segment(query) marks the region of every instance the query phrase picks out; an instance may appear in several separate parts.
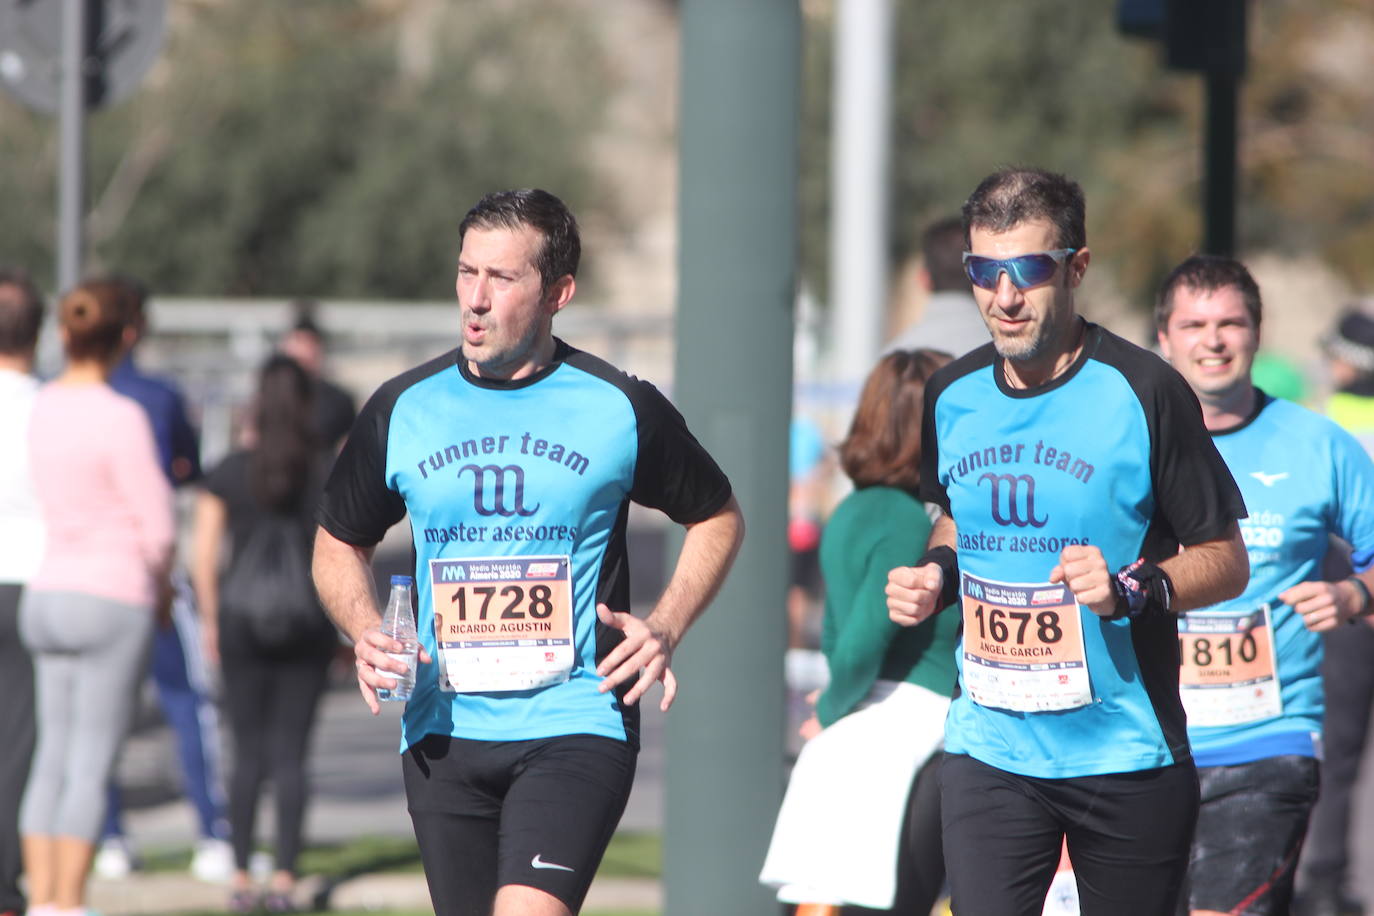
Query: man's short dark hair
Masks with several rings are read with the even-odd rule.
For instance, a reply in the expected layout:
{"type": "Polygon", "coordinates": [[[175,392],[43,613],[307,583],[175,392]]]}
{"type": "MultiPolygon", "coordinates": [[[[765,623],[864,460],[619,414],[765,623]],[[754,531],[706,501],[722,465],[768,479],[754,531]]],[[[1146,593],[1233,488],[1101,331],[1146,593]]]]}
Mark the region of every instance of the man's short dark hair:
{"type": "Polygon", "coordinates": [[[294,300],[291,304],[293,318],[290,330],[308,334],[320,341],[324,341],[324,333],[317,319],[318,304],[314,299],[303,298],[294,300]]]}
{"type": "Polygon", "coordinates": [[[921,246],[925,269],[930,278],[932,291],[961,290],[967,292],[971,283],[963,268],[962,255],[967,245],[961,217],[949,216],[936,221],[928,226],[922,234],[921,246]]]}
{"type": "Polygon", "coordinates": [[[1078,183],[1061,174],[1035,168],[1013,167],[1000,170],[984,179],[965,202],[962,209],[965,244],[971,244],[971,231],[976,228],[996,233],[1006,232],[1027,221],[1045,219],[1055,227],[1056,247],[1080,249],[1086,245],[1084,193],[1078,183]]]}
{"type": "Polygon", "coordinates": [[[542,246],[535,259],[535,266],[540,272],[542,289],[546,292],[563,276],[576,276],[580,258],[580,237],[577,223],[570,210],[557,196],[540,189],[514,189],[494,192],[486,195],[468,211],[459,227],[460,245],[469,228],[517,230],[526,226],[535,229],[542,237],[542,246]]]}
{"type": "Polygon", "coordinates": [[[1198,254],[1187,258],[1170,272],[1161,285],[1156,298],[1153,316],[1157,332],[1165,332],[1173,310],[1175,293],[1179,288],[1187,288],[1200,293],[1211,293],[1228,288],[1235,288],[1241,295],[1243,302],[1256,330],[1260,329],[1262,314],[1262,302],[1258,285],[1246,267],[1236,259],[1214,255],[1198,254]]]}
{"type": "Polygon", "coordinates": [[[11,355],[27,354],[35,348],[42,323],[45,305],[42,295],[27,273],[21,269],[0,267],[0,354],[11,355]]]}

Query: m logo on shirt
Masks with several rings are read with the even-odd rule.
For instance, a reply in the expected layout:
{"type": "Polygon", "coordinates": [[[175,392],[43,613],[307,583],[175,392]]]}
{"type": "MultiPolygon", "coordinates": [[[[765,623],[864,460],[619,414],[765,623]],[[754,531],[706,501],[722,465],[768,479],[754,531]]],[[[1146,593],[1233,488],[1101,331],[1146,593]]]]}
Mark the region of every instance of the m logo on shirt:
{"type": "Polygon", "coordinates": [[[480,515],[511,517],[517,515],[529,517],[539,509],[538,503],[532,508],[524,508],[524,478],[523,469],[514,465],[500,466],[467,464],[458,470],[458,477],[471,470],[474,483],[473,509],[480,515]]]}
{"type": "Polygon", "coordinates": [[[1034,505],[1035,481],[1031,475],[994,474],[988,471],[979,478],[978,483],[989,481],[991,485],[991,513],[994,521],[1001,526],[1033,527],[1040,528],[1047,523],[1048,517],[1037,518],[1034,505]]]}

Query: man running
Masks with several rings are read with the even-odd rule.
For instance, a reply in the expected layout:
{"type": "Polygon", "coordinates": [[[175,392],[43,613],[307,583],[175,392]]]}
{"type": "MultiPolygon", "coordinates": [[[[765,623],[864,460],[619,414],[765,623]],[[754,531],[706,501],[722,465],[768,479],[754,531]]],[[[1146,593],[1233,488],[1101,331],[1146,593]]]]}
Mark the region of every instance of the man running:
{"type": "Polygon", "coordinates": [[[320,509],[314,575],[327,610],[354,643],[360,691],[375,714],[378,688],[390,688],[405,666],[386,655],[402,646],[382,633],[368,564],[375,543],[408,513],[415,547],[422,663],[403,720],[403,770],[408,803],[437,914],[564,916],[578,910],[629,796],[639,742],[637,702],[656,680],[664,683],[663,709],[671,704],[677,687],[669,666],[674,649],[722,584],[743,536],[743,521],[726,476],[687,429],[682,417],[654,388],[552,336],[552,318],[573,298],[580,246],[576,222],[561,200],[542,190],[489,194],[470,210],[459,227],[457,293],[461,310],[462,346],[384,384],[365,406],[339,455],[320,509]],[[643,620],[629,614],[625,533],[631,501],[661,510],[687,530],[676,568],[658,604],[643,620]]]}
{"type": "Polygon", "coordinates": [[[1040,914],[1066,839],[1085,914],[1172,913],[1186,869],[1199,793],[1178,692],[1177,613],[1233,597],[1244,587],[1248,567],[1236,518],[1246,515],[1240,494],[1205,431],[1196,400],[1182,379],[1156,356],[1079,317],[1073,300],[1089,264],[1082,190],[1063,175],[1032,169],[1006,169],[984,179],[965,204],[966,269],[992,341],[943,368],[928,383],[923,424],[922,497],[943,509],[921,562],[889,573],[888,608],[894,620],[911,626],[957,601],[964,628],[957,656],[961,692],[950,709],[941,781],[945,856],[955,912],[983,916],[1040,914]]]}
{"type": "Polygon", "coordinates": [[[1251,569],[1248,587],[1237,598],[1185,614],[1180,618],[1181,692],[1188,718],[1188,732],[1201,783],[1201,806],[1189,872],[1189,905],[1194,916],[1288,914],[1297,862],[1317,794],[1324,699],[1322,680],[1323,634],[1370,612],[1374,578],[1374,464],[1355,438],[1326,417],[1266,394],[1253,385],[1250,372],[1259,345],[1262,308],[1259,288],[1244,264],[1229,258],[1195,255],[1173,269],[1160,289],[1154,315],[1161,352],[1189,383],[1201,402],[1204,422],[1241,489],[1251,515],[1241,524],[1251,569]],[[1332,534],[1352,545],[1355,574],[1339,582],[1320,581],[1332,534]]]}

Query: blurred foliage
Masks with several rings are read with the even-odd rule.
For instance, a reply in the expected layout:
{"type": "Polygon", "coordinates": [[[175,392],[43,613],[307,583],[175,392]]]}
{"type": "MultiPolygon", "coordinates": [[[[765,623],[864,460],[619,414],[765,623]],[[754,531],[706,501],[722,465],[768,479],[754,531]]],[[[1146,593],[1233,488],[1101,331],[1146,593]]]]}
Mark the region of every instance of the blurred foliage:
{"type": "MultiPolygon", "coordinates": [[[[610,76],[585,17],[531,0],[492,3],[369,3],[356,0],[240,0],[218,3],[185,1],[170,3],[169,42],[152,77],[130,101],[88,118],[89,261],[93,268],[114,267],[142,276],[160,293],[181,294],[444,298],[451,294],[457,226],[467,208],[489,189],[537,185],[561,195],[575,211],[601,201],[583,148],[597,135],[610,76]]],[[[27,112],[7,99],[0,101],[0,193],[13,217],[0,223],[0,261],[24,263],[39,277],[52,276],[57,119],[27,112]]]]}
{"type": "MultiPolygon", "coordinates": [[[[616,147],[609,101],[631,76],[589,4],[552,4],[538,0],[232,0],[172,0],[168,45],[151,78],[131,100],[89,118],[89,259],[93,268],[116,267],[144,276],[160,293],[179,294],[445,298],[450,294],[456,225],[469,204],[490,189],[536,184],[562,195],[586,223],[623,228],[651,214],[631,213],[607,178],[621,163],[598,169],[616,147]]],[[[1164,70],[1158,44],[1125,38],[1115,29],[1115,3],[1074,0],[898,0],[891,198],[893,264],[910,254],[925,223],[957,208],[979,179],[1002,164],[1034,164],[1068,172],[1088,193],[1089,238],[1098,262],[1134,302],[1143,303],[1164,271],[1199,245],[1204,91],[1201,76],[1164,70]]],[[[1241,91],[1239,254],[1270,250],[1324,259],[1357,288],[1374,284],[1374,16],[1366,0],[1251,0],[1249,70],[1241,91]]],[[[0,96],[0,192],[9,218],[0,222],[0,259],[52,276],[57,122],[0,96]]],[[[836,0],[802,0],[806,31],[800,190],[804,279],[825,298],[829,243],[831,40],[836,0]]]]}
{"type": "MultiPolygon", "coordinates": [[[[1201,75],[1164,70],[1160,45],[1124,37],[1116,30],[1114,2],[898,0],[891,203],[893,265],[916,251],[923,225],[958,208],[980,179],[1003,165],[1035,165],[1065,172],[1084,185],[1088,203],[1088,238],[1098,263],[1112,270],[1121,289],[1143,306],[1161,275],[1200,245],[1204,87],[1201,75]]],[[[1271,249],[1323,257],[1354,284],[1374,288],[1374,152],[1374,19],[1365,0],[1252,0],[1249,25],[1250,68],[1241,90],[1238,255],[1271,249]]],[[[827,291],[829,93],[833,15],[837,2],[808,2],[803,129],[803,265],[814,289],[827,291]]]]}

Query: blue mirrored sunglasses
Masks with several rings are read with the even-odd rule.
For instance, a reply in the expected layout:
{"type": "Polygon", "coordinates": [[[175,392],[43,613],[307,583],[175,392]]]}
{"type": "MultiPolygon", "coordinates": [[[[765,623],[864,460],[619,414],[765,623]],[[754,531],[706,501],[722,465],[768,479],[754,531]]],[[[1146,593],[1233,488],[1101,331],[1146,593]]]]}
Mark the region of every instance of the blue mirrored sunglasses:
{"type": "Polygon", "coordinates": [[[1005,272],[1015,287],[1022,290],[1040,285],[1051,279],[1060,263],[1076,252],[1075,247],[1025,254],[1005,259],[996,259],[975,255],[969,252],[963,252],[963,263],[967,276],[974,285],[989,290],[995,290],[1001,273],[1005,272]]]}

